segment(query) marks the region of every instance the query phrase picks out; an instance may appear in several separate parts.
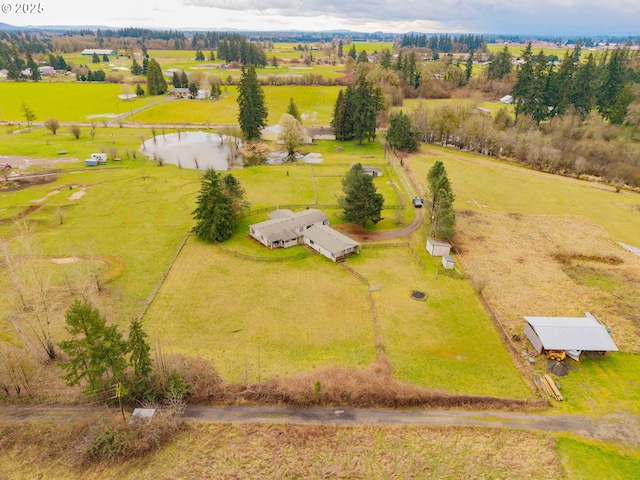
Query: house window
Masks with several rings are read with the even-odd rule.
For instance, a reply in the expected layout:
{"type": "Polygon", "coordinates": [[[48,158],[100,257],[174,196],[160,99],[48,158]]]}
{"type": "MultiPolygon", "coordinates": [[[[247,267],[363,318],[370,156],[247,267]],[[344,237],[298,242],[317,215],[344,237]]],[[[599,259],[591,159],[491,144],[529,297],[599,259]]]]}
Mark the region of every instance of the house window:
{"type": "Polygon", "coordinates": [[[311,245],[314,245],[314,241],[310,239],[311,240],[309,240],[311,245]]]}

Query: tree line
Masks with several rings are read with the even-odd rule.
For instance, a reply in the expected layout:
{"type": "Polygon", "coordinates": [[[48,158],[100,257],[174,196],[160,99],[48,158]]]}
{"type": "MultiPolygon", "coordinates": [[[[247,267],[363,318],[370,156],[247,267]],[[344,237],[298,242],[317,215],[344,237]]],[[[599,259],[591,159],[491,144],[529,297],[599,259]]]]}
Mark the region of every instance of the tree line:
{"type": "Polygon", "coordinates": [[[426,34],[412,34],[404,34],[400,42],[400,47],[411,47],[424,48],[441,53],[465,53],[479,50],[484,51],[486,48],[487,41],[485,37],[481,35],[465,34],[454,36],[447,34],[436,34],[427,36],[426,34]]]}

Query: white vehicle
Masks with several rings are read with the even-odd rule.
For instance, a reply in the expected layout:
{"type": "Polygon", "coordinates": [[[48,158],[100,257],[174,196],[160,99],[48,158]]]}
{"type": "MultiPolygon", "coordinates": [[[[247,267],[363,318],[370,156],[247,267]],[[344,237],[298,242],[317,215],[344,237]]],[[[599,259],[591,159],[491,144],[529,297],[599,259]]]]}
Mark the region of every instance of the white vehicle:
{"type": "Polygon", "coordinates": [[[107,154],[105,153],[92,153],[91,155],[91,159],[97,161],[99,165],[100,164],[106,164],[107,162],[107,154]]]}

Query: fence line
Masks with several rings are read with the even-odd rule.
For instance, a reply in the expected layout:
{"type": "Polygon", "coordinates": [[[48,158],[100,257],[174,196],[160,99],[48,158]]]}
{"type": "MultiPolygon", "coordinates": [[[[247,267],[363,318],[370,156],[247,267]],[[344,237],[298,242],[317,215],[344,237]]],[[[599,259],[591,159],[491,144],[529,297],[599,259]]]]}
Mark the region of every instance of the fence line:
{"type": "Polygon", "coordinates": [[[142,310],[138,316],[138,320],[141,320],[145,315],[167,277],[170,271],[178,256],[181,252],[189,237],[191,233],[190,229],[184,236],[181,242],[174,253],[158,282],[150,294],[145,303],[142,310]]]}
{"type": "Polygon", "coordinates": [[[367,278],[350,267],[345,263],[343,262],[337,262],[339,266],[343,268],[346,271],[354,276],[363,283],[368,286],[369,286],[369,282],[367,278]]]}

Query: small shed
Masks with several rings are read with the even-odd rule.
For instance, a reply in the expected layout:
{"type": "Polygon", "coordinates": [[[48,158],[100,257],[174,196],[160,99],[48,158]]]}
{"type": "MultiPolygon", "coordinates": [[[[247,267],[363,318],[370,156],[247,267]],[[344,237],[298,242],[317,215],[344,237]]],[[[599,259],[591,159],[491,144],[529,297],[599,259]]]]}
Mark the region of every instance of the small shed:
{"type": "Polygon", "coordinates": [[[363,166],[362,168],[364,173],[369,175],[373,177],[382,177],[383,173],[382,169],[377,167],[367,166],[363,166]]]}
{"type": "Polygon", "coordinates": [[[452,256],[448,255],[443,255],[442,260],[442,264],[445,269],[454,269],[455,265],[455,262],[452,256]]]}
{"type": "Polygon", "coordinates": [[[450,254],[451,246],[449,242],[442,240],[438,240],[427,236],[426,250],[433,256],[444,256],[450,254]]]}
{"type": "Polygon", "coordinates": [[[618,350],[604,325],[593,314],[586,312],[584,317],[524,317],[526,323],[524,332],[535,350],[539,353],[550,350],[562,350],[577,361],[582,351],[591,351],[602,352],[618,350]]]}

